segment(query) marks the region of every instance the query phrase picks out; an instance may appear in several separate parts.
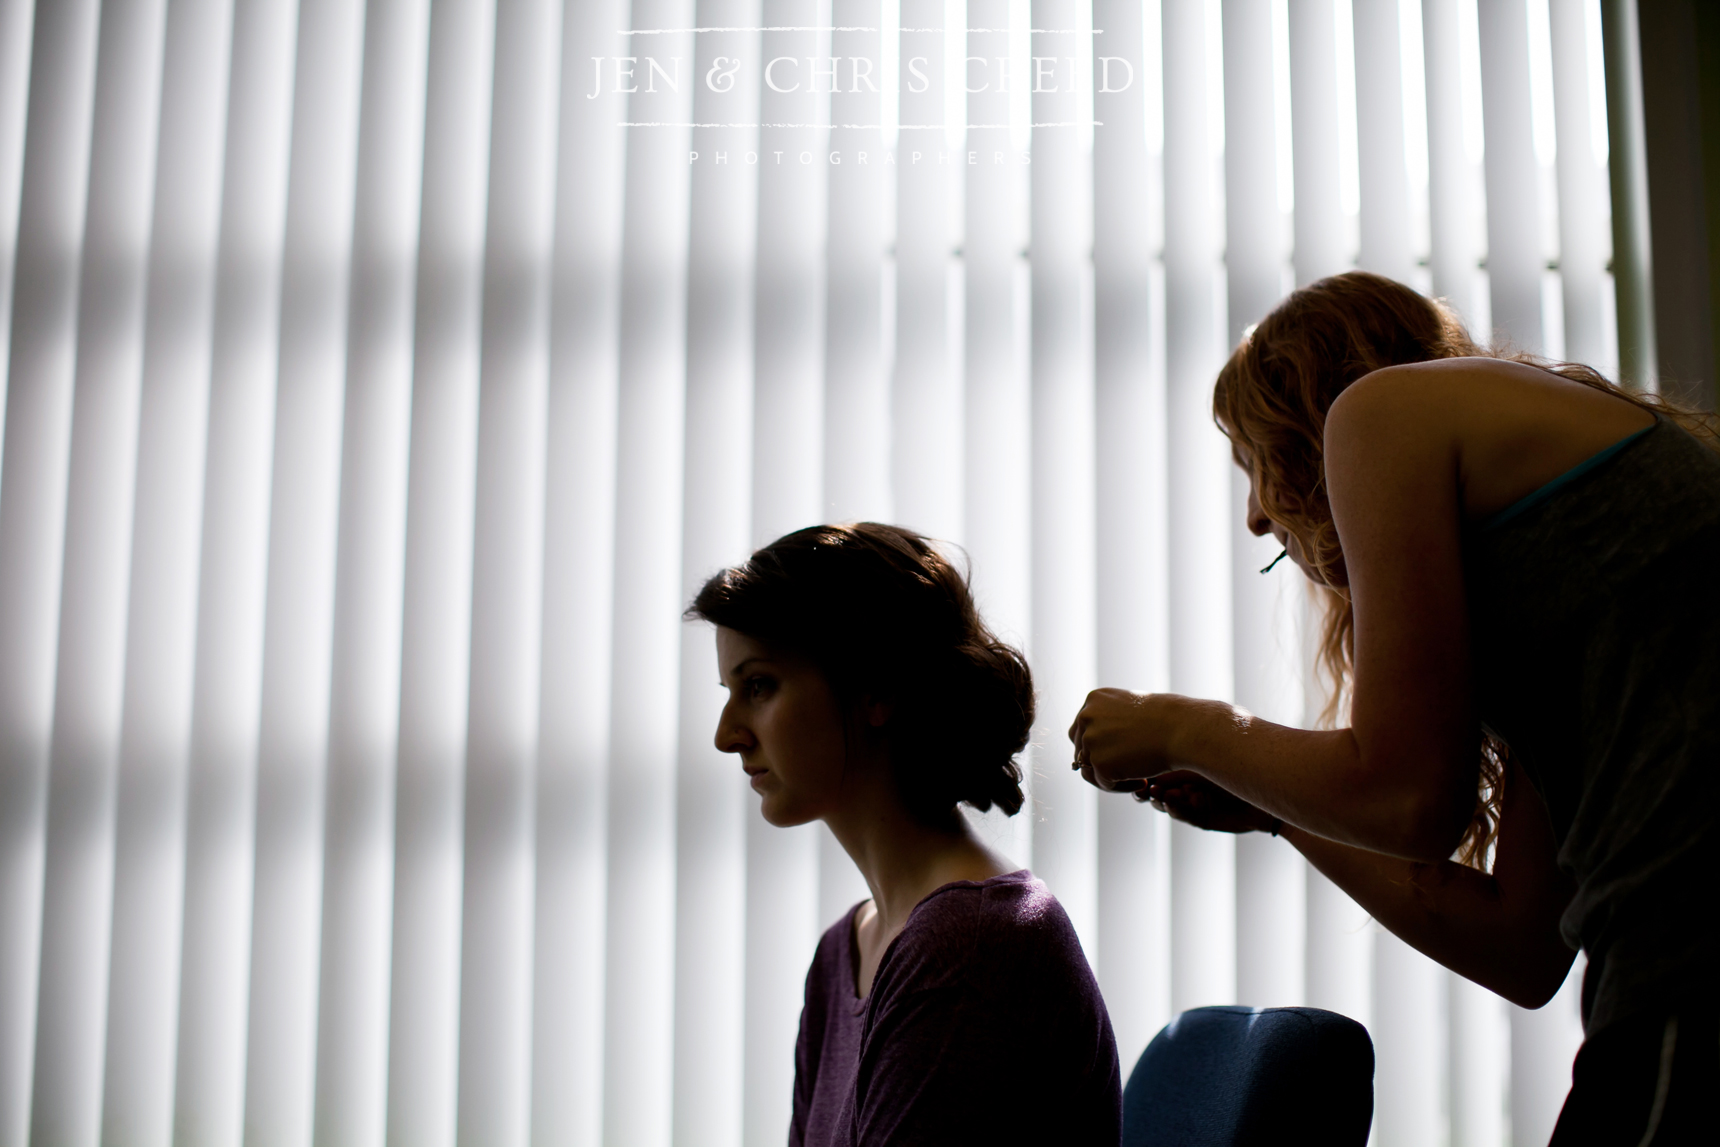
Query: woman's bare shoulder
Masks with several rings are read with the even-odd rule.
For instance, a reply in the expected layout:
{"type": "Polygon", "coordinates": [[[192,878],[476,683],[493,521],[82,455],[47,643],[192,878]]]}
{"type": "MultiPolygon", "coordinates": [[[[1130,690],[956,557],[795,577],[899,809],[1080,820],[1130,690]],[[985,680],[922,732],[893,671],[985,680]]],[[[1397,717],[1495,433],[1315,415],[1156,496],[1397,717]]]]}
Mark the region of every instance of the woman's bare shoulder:
{"type": "Polygon", "coordinates": [[[1359,379],[1335,400],[1328,415],[1325,440],[1329,473],[1353,470],[1372,477],[1395,468],[1422,466],[1437,458],[1455,464],[1466,517],[1490,514],[1626,435],[1652,422],[1652,415],[1615,394],[1529,364],[1490,358],[1456,358],[1384,368],[1359,379]]]}
{"type": "Polygon", "coordinates": [[[1344,390],[1332,404],[1327,423],[1370,422],[1378,418],[1398,419],[1407,414],[1436,416],[1438,422],[1454,422],[1471,415],[1526,399],[1533,402],[1557,391],[1589,389],[1528,364],[1483,357],[1461,357],[1387,366],[1369,373],[1344,390]]]}
{"type": "Polygon", "coordinates": [[[1633,405],[1616,394],[1529,363],[1489,357],[1459,357],[1384,367],[1362,377],[1340,394],[1331,407],[1331,416],[1344,417],[1351,411],[1372,413],[1432,407],[1458,415],[1518,411],[1545,416],[1550,410],[1601,411],[1629,417],[1633,405]]]}
{"type": "Polygon", "coordinates": [[[1474,360],[1446,360],[1386,367],[1370,373],[1346,388],[1334,401],[1327,414],[1324,437],[1328,466],[1365,455],[1370,470],[1380,463],[1422,461],[1428,452],[1447,452],[1461,435],[1464,423],[1472,419],[1479,387],[1473,373],[1488,369],[1474,360]]]}

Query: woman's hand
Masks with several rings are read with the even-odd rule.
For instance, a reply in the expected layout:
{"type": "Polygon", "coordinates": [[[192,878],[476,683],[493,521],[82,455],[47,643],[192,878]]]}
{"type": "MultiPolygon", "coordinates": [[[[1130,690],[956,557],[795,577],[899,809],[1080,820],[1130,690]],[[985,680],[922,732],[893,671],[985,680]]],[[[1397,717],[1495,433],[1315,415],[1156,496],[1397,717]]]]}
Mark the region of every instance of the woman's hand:
{"type": "Polygon", "coordinates": [[[1149,802],[1158,810],[1200,829],[1238,834],[1255,831],[1276,832],[1280,824],[1277,819],[1195,773],[1180,770],[1154,776],[1135,795],[1136,801],[1149,802]]]}
{"type": "Polygon", "coordinates": [[[1146,779],[1174,768],[1169,742],[1178,722],[1177,703],[1186,703],[1188,699],[1169,694],[1140,694],[1114,688],[1102,688],[1091,691],[1068,732],[1074,747],[1074,767],[1079,769],[1084,779],[1104,791],[1139,791],[1146,779]]]}

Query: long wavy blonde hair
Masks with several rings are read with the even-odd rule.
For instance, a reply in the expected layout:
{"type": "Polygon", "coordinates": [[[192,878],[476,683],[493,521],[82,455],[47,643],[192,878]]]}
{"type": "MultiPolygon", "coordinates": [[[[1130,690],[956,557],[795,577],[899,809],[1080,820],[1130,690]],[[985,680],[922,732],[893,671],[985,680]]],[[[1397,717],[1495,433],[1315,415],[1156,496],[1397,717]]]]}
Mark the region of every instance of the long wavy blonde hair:
{"type": "MultiPolygon", "coordinates": [[[[1353,677],[1354,621],[1347,587],[1336,572],[1343,553],[1329,505],[1323,462],[1323,438],[1327,412],[1338,395],[1360,378],[1383,367],[1453,357],[1484,356],[1524,363],[1617,396],[1637,406],[1669,416],[1713,448],[1720,448],[1713,416],[1676,408],[1655,395],[1622,388],[1587,365],[1555,361],[1475,343],[1451,307],[1389,279],[1363,271],[1329,277],[1293,292],[1241,341],[1216,379],[1213,415],[1250,471],[1262,510],[1297,539],[1311,568],[1321,579],[1314,590],[1323,601],[1323,622],[1316,660],[1329,692],[1321,722],[1329,727],[1347,714],[1353,677]]],[[[1508,745],[1483,729],[1479,743],[1480,770],[1475,813],[1456,854],[1460,862],[1485,868],[1498,823],[1508,745]]]]}

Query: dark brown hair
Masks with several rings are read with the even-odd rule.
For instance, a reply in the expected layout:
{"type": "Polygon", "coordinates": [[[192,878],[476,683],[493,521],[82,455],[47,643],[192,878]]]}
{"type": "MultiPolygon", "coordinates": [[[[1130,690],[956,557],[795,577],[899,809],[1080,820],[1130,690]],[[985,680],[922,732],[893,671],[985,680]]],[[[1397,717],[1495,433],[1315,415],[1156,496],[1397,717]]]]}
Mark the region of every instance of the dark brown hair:
{"type": "MultiPolygon", "coordinates": [[[[1317,281],[1290,294],[1239,343],[1218,376],[1213,397],[1213,416],[1250,470],[1262,511],[1296,537],[1311,567],[1323,580],[1316,587],[1326,606],[1318,662],[1331,687],[1323,723],[1335,723],[1347,705],[1354,655],[1353,615],[1348,589],[1334,574],[1342,554],[1328,499],[1323,456],[1326,415],[1339,394],[1364,376],[1387,366],[1466,356],[1492,357],[1528,364],[1669,417],[1711,447],[1717,444],[1713,418],[1668,404],[1656,395],[1624,389],[1589,367],[1476,344],[1451,307],[1392,280],[1365,272],[1349,272],[1317,281]]],[[[1459,860],[1481,866],[1497,827],[1503,767],[1510,751],[1503,741],[1485,732],[1481,737],[1479,793],[1474,819],[1459,849],[1459,860]]]]}
{"type": "Polygon", "coordinates": [[[968,577],[923,536],[903,527],[865,522],[811,527],[784,536],[708,580],[685,612],[688,619],[705,620],[808,658],[824,674],[845,710],[864,696],[891,703],[883,731],[903,803],[918,817],[936,821],[963,801],[983,811],[995,806],[1012,816],[1023,806],[1022,771],[1014,759],[1027,743],[1034,715],[1033,686],[1024,656],[990,632],[973,603],[968,577]]]}

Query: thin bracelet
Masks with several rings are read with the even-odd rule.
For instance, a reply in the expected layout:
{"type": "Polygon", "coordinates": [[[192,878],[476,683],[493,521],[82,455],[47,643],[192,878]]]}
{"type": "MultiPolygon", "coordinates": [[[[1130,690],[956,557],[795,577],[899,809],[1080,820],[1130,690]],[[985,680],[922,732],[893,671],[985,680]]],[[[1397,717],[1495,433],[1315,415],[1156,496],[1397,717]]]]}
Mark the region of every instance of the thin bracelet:
{"type": "Polygon", "coordinates": [[[1270,833],[1273,837],[1278,837],[1283,827],[1282,819],[1274,816],[1273,824],[1270,833]]]}

